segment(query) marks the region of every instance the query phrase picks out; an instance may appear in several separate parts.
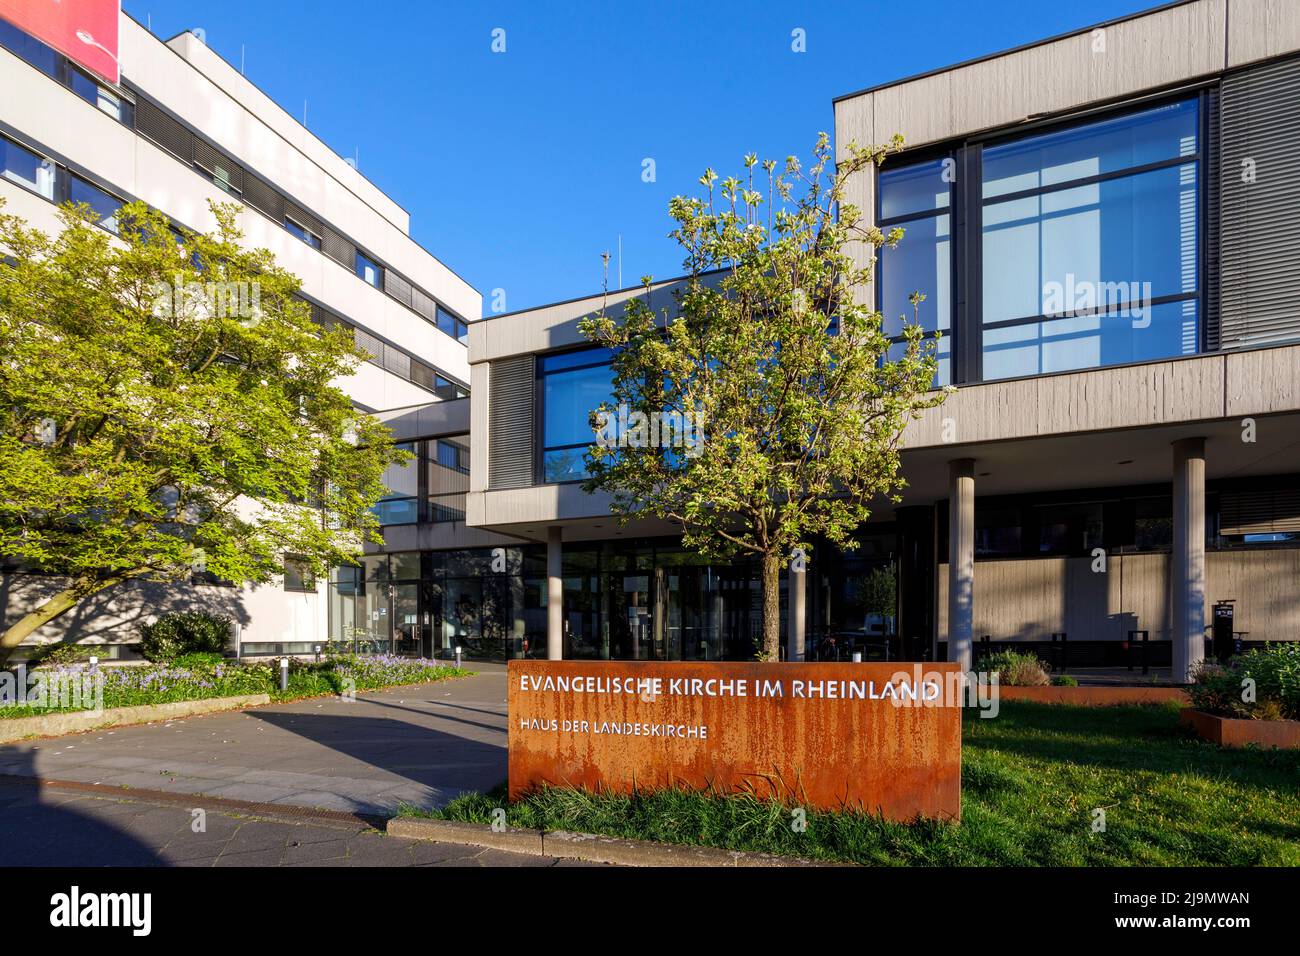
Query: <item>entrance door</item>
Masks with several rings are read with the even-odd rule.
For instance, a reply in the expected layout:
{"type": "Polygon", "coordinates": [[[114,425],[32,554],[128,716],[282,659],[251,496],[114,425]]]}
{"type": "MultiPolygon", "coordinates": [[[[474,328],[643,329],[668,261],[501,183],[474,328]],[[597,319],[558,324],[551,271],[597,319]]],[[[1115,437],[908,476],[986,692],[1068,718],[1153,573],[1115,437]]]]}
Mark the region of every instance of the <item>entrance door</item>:
{"type": "Polygon", "coordinates": [[[392,605],[389,615],[392,638],[393,653],[403,656],[418,657],[422,652],[422,629],[420,615],[419,584],[392,584],[392,605]]]}

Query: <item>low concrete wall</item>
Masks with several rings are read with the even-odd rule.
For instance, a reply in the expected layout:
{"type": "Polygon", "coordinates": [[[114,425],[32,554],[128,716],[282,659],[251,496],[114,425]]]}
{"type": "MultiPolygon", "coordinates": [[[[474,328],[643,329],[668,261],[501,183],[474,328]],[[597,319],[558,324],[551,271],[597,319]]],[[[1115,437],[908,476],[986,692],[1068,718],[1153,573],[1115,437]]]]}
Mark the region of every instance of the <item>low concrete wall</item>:
{"type": "Polygon", "coordinates": [[[26,737],[39,736],[43,737],[77,733],[103,728],[176,719],[267,704],[271,700],[267,694],[256,694],[107,709],[100,711],[74,711],[0,720],[0,743],[16,741],[26,737]]]}

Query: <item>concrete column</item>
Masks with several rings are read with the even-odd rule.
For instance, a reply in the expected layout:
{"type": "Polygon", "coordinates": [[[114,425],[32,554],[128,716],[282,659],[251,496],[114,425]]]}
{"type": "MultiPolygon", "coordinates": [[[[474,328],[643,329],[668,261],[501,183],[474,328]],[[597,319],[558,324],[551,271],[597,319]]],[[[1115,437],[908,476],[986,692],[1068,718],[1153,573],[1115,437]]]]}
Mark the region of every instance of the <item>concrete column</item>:
{"type": "Polygon", "coordinates": [[[974,527],[975,484],[973,459],[957,459],[949,463],[950,490],[949,499],[949,567],[947,655],[948,661],[959,663],[965,672],[972,669],[973,625],[974,527]]]}
{"type": "Polygon", "coordinates": [[[563,593],[561,528],[557,525],[548,528],[547,541],[547,656],[549,660],[563,660],[563,593]]]}
{"type": "Polygon", "coordinates": [[[1205,439],[1197,437],[1173,442],[1173,545],[1170,562],[1170,612],[1173,668],[1172,679],[1176,682],[1189,682],[1194,668],[1204,657],[1205,593],[1205,439]]]}
{"type": "Polygon", "coordinates": [[[788,662],[804,662],[805,656],[806,614],[806,570],[795,570],[795,562],[792,561],[788,573],[788,590],[787,645],[786,658],[788,662]]]}

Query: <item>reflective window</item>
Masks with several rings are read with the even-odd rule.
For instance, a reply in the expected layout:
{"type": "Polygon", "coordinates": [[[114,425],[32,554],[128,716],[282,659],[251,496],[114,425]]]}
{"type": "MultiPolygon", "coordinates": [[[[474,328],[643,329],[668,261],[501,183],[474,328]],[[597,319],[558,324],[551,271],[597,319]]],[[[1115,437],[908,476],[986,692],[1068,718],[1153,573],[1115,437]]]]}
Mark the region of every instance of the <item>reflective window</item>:
{"type": "Polygon", "coordinates": [[[52,162],[8,140],[0,138],[0,169],[5,179],[16,183],[51,201],[55,199],[56,167],[52,162]]]}
{"type": "Polygon", "coordinates": [[[315,577],[309,562],[298,556],[286,555],[284,559],[284,565],[283,586],[285,591],[297,591],[314,592],[316,588],[315,577]]]}
{"type": "Polygon", "coordinates": [[[291,218],[286,218],[284,222],[285,229],[305,243],[314,248],[319,250],[321,247],[321,238],[305,227],[299,224],[291,218]]]}
{"type": "Polygon", "coordinates": [[[469,489],[469,472],[470,456],[468,435],[446,437],[429,441],[427,466],[430,510],[430,520],[434,522],[464,521],[465,497],[469,489]]]}
{"type": "Polygon", "coordinates": [[[357,275],[369,284],[376,288],[382,288],[382,270],[380,266],[358,250],[355,259],[355,271],[357,275]]]}
{"type": "Polygon", "coordinates": [[[1198,266],[1198,102],[1189,100],[1095,123],[985,148],[982,154],[982,378],[988,380],[1194,354],[1199,349],[1198,266]]]}
{"type": "Polygon", "coordinates": [[[0,18],[0,45],[51,77],[58,75],[60,57],[53,49],[0,18]]]}
{"type": "Polygon", "coordinates": [[[591,423],[591,413],[604,403],[612,403],[611,386],[610,349],[596,348],[545,356],[538,358],[542,429],[542,480],[549,483],[579,480],[587,477],[584,455],[595,439],[591,423]]]}
{"type": "Polygon", "coordinates": [[[128,125],[134,125],[132,103],[102,86],[86,74],[74,67],[69,67],[69,85],[75,93],[113,118],[128,125]]]}
{"type": "Polygon", "coordinates": [[[99,225],[114,233],[118,232],[117,214],[123,205],[122,201],[74,175],[70,176],[69,199],[73,204],[86,204],[99,216],[99,225]]]}
{"type": "Polygon", "coordinates": [[[928,332],[944,333],[940,345],[940,363],[935,385],[951,382],[951,353],[953,248],[951,243],[952,159],[943,158],[881,171],[879,179],[879,226],[887,234],[896,227],[903,229],[903,236],[894,247],[884,246],[879,250],[877,266],[878,306],[883,316],[884,330],[897,344],[891,351],[891,358],[903,352],[902,337],[904,326],[918,324],[928,332]],[[911,300],[916,292],[925,298],[915,306],[911,300]]]}

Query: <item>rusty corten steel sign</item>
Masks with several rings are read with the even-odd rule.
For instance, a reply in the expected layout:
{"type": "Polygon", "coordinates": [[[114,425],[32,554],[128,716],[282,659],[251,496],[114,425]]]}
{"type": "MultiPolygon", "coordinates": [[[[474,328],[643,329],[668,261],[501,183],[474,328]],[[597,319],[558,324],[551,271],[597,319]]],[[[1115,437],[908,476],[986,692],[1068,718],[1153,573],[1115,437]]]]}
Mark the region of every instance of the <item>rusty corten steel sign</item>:
{"type": "Polygon", "coordinates": [[[611,662],[510,660],[509,664],[509,796],[513,801],[540,784],[620,791],[682,787],[775,796],[801,806],[828,809],[857,808],[898,821],[960,818],[961,706],[945,690],[959,672],[957,664],[863,663],[768,664],[764,663],[611,662]]]}

